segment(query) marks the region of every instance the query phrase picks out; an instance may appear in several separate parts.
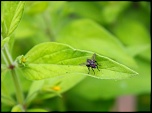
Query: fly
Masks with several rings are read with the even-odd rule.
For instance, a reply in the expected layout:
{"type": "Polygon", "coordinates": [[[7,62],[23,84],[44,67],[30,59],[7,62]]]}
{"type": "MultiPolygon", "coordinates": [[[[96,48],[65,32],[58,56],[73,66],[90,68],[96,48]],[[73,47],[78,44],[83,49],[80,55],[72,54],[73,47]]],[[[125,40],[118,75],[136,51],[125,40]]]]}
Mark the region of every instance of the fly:
{"type": "Polygon", "coordinates": [[[89,70],[88,75],[90,72],[90,67],[94,73],[95,75],[95,73],[94,69],[97,68],[98,70],[99,71],[100,71],[98,67],[99,65],[95,58],[96,58],[96,54],[94,53],[91,59],[87,59],[85,64],[88,68],[88,72],[89,70]]]}

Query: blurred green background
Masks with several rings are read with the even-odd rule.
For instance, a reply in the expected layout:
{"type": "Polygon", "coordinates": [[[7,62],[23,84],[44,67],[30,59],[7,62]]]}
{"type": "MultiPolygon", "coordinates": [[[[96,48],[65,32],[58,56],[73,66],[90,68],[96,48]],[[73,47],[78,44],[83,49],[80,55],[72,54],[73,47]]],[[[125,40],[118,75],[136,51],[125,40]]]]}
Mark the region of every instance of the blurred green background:
{"type": "MultiPolygon", "coordinates": [[[[151,66],[150,64],[151,60],[150,17],[150,2],[130,2],[126,1],[120,2],[115,1],[99,2],[66,2],[62,1],[52,2],[47,2],[26,2],[24,11],[23,16],[19,25],[15,32],[14,37],[15,38],[11,53],[12,53],[14,59],[18,56],[22,54],[26,54],[34,45],[44,42],[53,41],[67,44],[77,49],[92,51],[97,53],[108,57],[116,61],[125,65],[139,73],[139,75],[130,79],[117,81],[113,80],[101,80],[89,77],[87,77],[68,91],[63,93],[61,98],[59,97],[47,98],[44,100],[39,97],[43,94],[38,95],[36,99],[32,103],[28,108],[38,107],[40,106],[50,111],[119,111],[119,105],[124,104],[129,111],[129,105],[125,103],[117,102],[120,96],[123,96],[122,100],[129,96],[135,98],[134,108],[130,108],[130,110],[137,111],[150,111],[151,85],[151,66]]],[[[26,94],[32,82],[25,79],[21,77],[24,92],[26,94]]],[[[2,107],[4,111],[12,108],[4,105],[2,107]]],[[[5,84],[11,83],[11,80],[7,80],[5,84]]]]}

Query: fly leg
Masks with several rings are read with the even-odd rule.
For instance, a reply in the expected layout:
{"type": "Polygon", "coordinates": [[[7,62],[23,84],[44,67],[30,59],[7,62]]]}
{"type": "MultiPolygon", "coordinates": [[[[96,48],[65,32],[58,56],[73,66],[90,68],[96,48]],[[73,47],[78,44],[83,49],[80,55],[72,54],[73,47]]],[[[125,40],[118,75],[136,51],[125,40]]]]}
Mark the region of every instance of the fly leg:
{"type": "Polygon", "coordinates": [[[89,72],[88,73],[89,75],[90,71],[90,67],[88,67],[89,72]]]}
{"type": "Polygon", "coordinates": [[[98,64],[97,67],[98,71],[100,71],[98,67],[98,64]]]}
{"type": "Polygon", "coordinates": [[[96,62],[95,60],[98,71],[100,71],[98,67],[98,65],[101,66],[101,65],[97,63],[97,60],[96,62]]]}
{"type": "Polygon", "coordinates": [[[95,76],[95,73],[93,69],[92,67],[92,69],[94,73],[95,76]]]}

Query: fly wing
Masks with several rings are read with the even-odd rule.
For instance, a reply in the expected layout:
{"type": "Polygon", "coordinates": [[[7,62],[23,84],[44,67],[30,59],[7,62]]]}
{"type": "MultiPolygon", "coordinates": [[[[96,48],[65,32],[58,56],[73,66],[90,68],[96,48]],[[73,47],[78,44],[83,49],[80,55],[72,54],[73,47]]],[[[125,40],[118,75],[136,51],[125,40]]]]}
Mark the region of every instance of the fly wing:
{"type": "Polygon", "coordinates": [[[96,54],[94,53],[92,57],[92,60],[96,61],[96,54]]]}
{"type": "Polygon", "coordinates": [[[87,63],[91,63],[93,61],[91,59],[87,59],[87,63]]]}
{"type": "Polygon", "coordinates": [[[91,63],[91,59],[86,59],[88,60],[84,63],[78,64],[80,65],[84,65],[82,66],[86,65],[85,66],[91,63]]]}

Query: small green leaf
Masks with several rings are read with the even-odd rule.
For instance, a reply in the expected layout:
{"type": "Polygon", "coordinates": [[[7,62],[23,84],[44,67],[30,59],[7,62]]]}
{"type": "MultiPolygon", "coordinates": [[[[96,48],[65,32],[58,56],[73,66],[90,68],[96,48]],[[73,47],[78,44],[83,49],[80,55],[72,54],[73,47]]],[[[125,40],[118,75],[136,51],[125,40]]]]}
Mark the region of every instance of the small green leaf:
{"type": "Polygon", "coordinates": [[[1,64],[1,81],[2,83],[5,77],[6,77],[6,73],[10,70],[8,68],[5,64],[1,64]]]}
{"type": "Polygon", "coordinates": [[[19,104],[17,105],[16,105],[12,108],[11,112],[24,112],[24,111],[23,107],[19,104]]]}
{"type": "Polygon", "coordinates": [[[11,53],[13,52],[14,48],[13,49],[16,38],[16,35],[12,34],[10,37],[9,41],[8,42],[8,46],[10,47],[8,47],[11,53]]]}
{"type": "Polygon", "coordinates": [[[7,32],[7,28],[8,29],[4,20],[3,19],[2,17],[1,20],[1,34],[3,37],[4,39],[5,37],[7,32]]]}
{"type": "Polygon", "coordinates": [[[21,19],[23,13],[25,2],[21,1],[19,2],[13,1],[9,2],[3,1],[2,4],[2,18],[3,20],[6,24],[7,28],[7,32],[3,34],[7,35],[3,37],[5,37],[11,35],[13,32],[17,27],[21,19]]]}
{"type": "Polygon", "coordinates": [[[29,104],[31,100],[33,100],[38,94],[38,98],[40,99],[44,99],[49,98],[56,96],[61,96],[61,92],[62,93],[66,91],[71,88],[76,84],[86,77],[86,76],[72,74],[70,75],[59,77],[57,77],[43,80],[35,81],[34,81],[29,91],[28,95],[26,99],[26,104],[29,104]]]}
{"type": "Polygon", "coordinates": [[[28,92],[28,95],[27,95],[25,103],[27,104],[31,103],[29,102],[31,101],[35,98],[42,87],[42,86],[44,82],[44,80],[40,80],[38,81],[34,81],[31,86],[28,92]]]}
{"type": "Polygon", "coordinates": [[[1,48],[3,48],[6,43],[10,40],[10,37],[8,37],[4,38],[1,42],[1,48]]]}
{"type": "Polygon", "coordinates": [[[85,78],[87,76],[84,76],[76,74],[70,74],[70,75],[59,77],[52,78],[48,79],[46,79],[43,85],[43,87],[41,91],[42,91],[46,94],[40,96],[40,98],[47,99],[45,98],[50,98],[56,96],[63,96],[60,94],[66,91],[71,88],[85,78]]]}
{"type": "Polygon", "coordinates": [[[80,75],[84,76],[85,75],[102,79],[123,79],[128,78],[132,76],[137,74],[137,73],[123,65],[116,62],[108,58],[97,54],[96,58],[97,62],[102,66],[98,66],[101,71],[97,71],[99,70],[95,69],[96,73],[95,76],[93,72],[90,72],[90,74],[88,74],[88,70],[86,66],[82,66],[79,64],[85,63],[87,58],[91,58],[93,54],[94,53],[90,52],[79,50],[74,49],[64,44],[57,43],[53,42],[47,42],[45,43],[44,43],[37,45],[30,50],[25,56],[26,62],[28,65],[22,68],[21,69],[27,79],[34,80],[39,80],[47,78],[55,77],[63,75],[69,75],[73,74],[80,75]]]}
{"type": "Polygon", "coordinates": [[[1,96],[1,100],[2,98],[1,102],[9,106],[11,106],[15,105],[16,102],[15,101],[11,96],[8,91],[7,86],[5,86],[2,82],[1,85],[1,93],[2,91],[1,96]]]}

